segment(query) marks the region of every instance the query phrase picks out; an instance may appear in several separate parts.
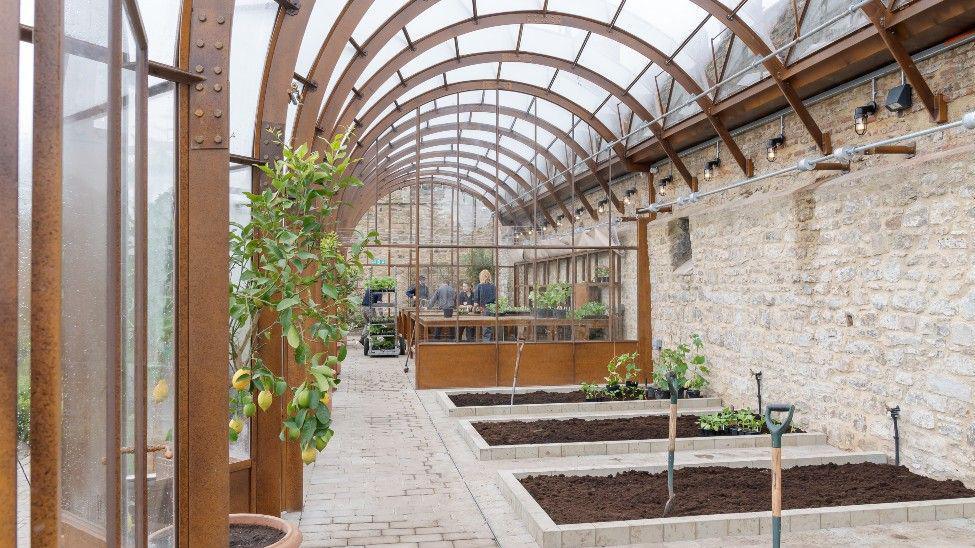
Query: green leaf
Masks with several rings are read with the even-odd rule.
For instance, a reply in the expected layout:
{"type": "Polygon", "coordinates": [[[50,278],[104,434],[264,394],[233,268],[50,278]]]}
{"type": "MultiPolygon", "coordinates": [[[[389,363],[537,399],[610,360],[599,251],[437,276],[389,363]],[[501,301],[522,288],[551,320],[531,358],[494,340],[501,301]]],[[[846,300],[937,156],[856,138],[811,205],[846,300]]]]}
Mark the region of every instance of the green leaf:
{"type": "Polygon", "coordinates": [[[292,296],[287,298],[283,299],[277,304],[276,309],[277,311],[281,311],[296,305],[301,302],[299,296],[292,296]]]}
{"type": "Polygon", "coordinates": [[[343,361],[347,358],[348,349],[346,345],[340,345],[338,348],[338,353],[337,358],[338,356],[339,361],[343,361]]]}
{"type": "Polygon", "coordinates": [[[286,334],[288,343],[292,348],[297,348],[301,342],[301,338],[299,333],[295,326],[291,325],[288,329],[286,334]]]}

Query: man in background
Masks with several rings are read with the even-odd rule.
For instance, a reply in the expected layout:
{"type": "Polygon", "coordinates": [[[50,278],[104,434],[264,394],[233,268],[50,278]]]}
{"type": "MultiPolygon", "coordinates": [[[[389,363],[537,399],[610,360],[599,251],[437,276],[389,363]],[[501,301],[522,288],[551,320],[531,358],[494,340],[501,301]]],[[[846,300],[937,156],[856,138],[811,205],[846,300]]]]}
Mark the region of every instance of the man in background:
{"type": "MultiPolygon", "coordinates": [[[[428,307],[434,310],[440,310],[444,311],[444,317],[451,317],[455,306],[456,297],[456,293],[450,282],[444,278],[430,300],[428,307]]],[[[433,338],[440,340],[441,334],[445,334],[447,339],[453,339],[453,328],[434,328],[433,338]]]]}
{"type": "Polygon", "coordinates": [[[416,299],[423,301],[429,299],[429,290],[426,284],[426,275],[420,275],[418,285],[412,285],[406,292],[407,298],[411,300],[416,299]]]}

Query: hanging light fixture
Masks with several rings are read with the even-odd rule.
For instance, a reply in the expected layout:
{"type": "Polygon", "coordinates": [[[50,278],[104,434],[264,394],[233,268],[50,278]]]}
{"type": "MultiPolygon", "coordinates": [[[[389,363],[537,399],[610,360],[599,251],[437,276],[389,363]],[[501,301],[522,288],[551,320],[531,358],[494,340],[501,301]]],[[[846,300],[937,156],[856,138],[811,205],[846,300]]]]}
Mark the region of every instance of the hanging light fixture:
{"type": "Polygon", "coordinates": [[[584,208],[580,207],[575,210],[575,221],[577,221],[577,222],[581,220],[581,212],[582,214],[584,208]]]}
{"type": "Polygon", "coordinates": [[[776,158],[776,150],[782,146],[785,142],[784,129],[784,115],[780,117],[780,134],[769,139],[766,146],[767,152],[767,160],[770,162],[774,162],[776,158]]]}
{"type": "Polygon", "coordinates": [[[564,214],[559,214],[556,218],[556,228],[561,228],[563,220],[564,220],[565,216],[564,214]]]}
{"type": "Polygon", "coordinates": [[[715,159],[705,162],[704,175],[704,181],[711,181],[713,177],[714,173],[714,169],[721,165],[720,154],[720,142],[715,142],[715,159]]]}
{"type": "Polygon", "coordinates": [[[598,213],[604,213],[606,209],[606,205],[608,204],[608,200],[607,199],[603,199],[598,202],[598,210],[597,208],[598,213]]]}

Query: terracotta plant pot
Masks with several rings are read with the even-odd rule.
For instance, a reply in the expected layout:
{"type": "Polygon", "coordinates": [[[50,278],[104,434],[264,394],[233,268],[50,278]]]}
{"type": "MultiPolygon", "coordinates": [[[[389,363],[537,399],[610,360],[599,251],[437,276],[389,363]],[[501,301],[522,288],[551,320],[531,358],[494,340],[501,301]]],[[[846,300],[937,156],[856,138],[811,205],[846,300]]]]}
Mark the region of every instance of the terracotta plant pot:
{"type": "Polygon", "coordinates": [[[302,535],[298,527],[280,518],[268,515],[242,513],[240,514],[230,514],[229,519],[231,525],[237,524],[242,525],[256,525],[268,527],[282,531],[285,533],[283,538],[268,547],[269,548],[297,548],[301,545],[302,535]]]}

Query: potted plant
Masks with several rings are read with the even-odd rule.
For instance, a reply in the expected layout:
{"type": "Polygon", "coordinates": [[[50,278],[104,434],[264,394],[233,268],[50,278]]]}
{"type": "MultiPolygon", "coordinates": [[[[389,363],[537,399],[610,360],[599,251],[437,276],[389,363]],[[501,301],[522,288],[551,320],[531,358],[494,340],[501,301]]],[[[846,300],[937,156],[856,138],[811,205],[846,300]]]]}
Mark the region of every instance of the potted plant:
{"type": "Polygon", "coordinates": [[[575,318],[580,320],[595,319],[607,319],[606,311],[607,311],[606,305],[599,301],[590,301],[575,310],[575,318]]]}
{"type": "Polygon", "coordinates": [[[688,387],[693,384],[701,385],[697,389],[699,394],[700,389],[707,383],[704,376],[710,372],[705,365],[706,360],[701,351],[703,347],[703,343],[699,335],[693,333],[690,345],[682,343],[673,348],[665,348],[661,350],[658,363],[661,374],[665,377],[667,372],[673,371],[680,391],[679,397],[684,398],[688,387]],[[700,380],[695,376],[701,376],[700,380]]]}
{"type": "Polygon", "coordinates": [[[366,288],[374,292],[394,292],[396,289],[396,282],[395,278],[388,276],[381,276],[377,277],[371,278],[365,284],[366,288]]]}
{"type": "Polygon", "coordinates": [[[636,352],[616,356],[607,366],[608,375],[606,379],[606,393],[614,399],[627,400],[644,399],[644,394],[639,386],[638,377],[640,370],[636,362],[638,355],[636,352]]]}

